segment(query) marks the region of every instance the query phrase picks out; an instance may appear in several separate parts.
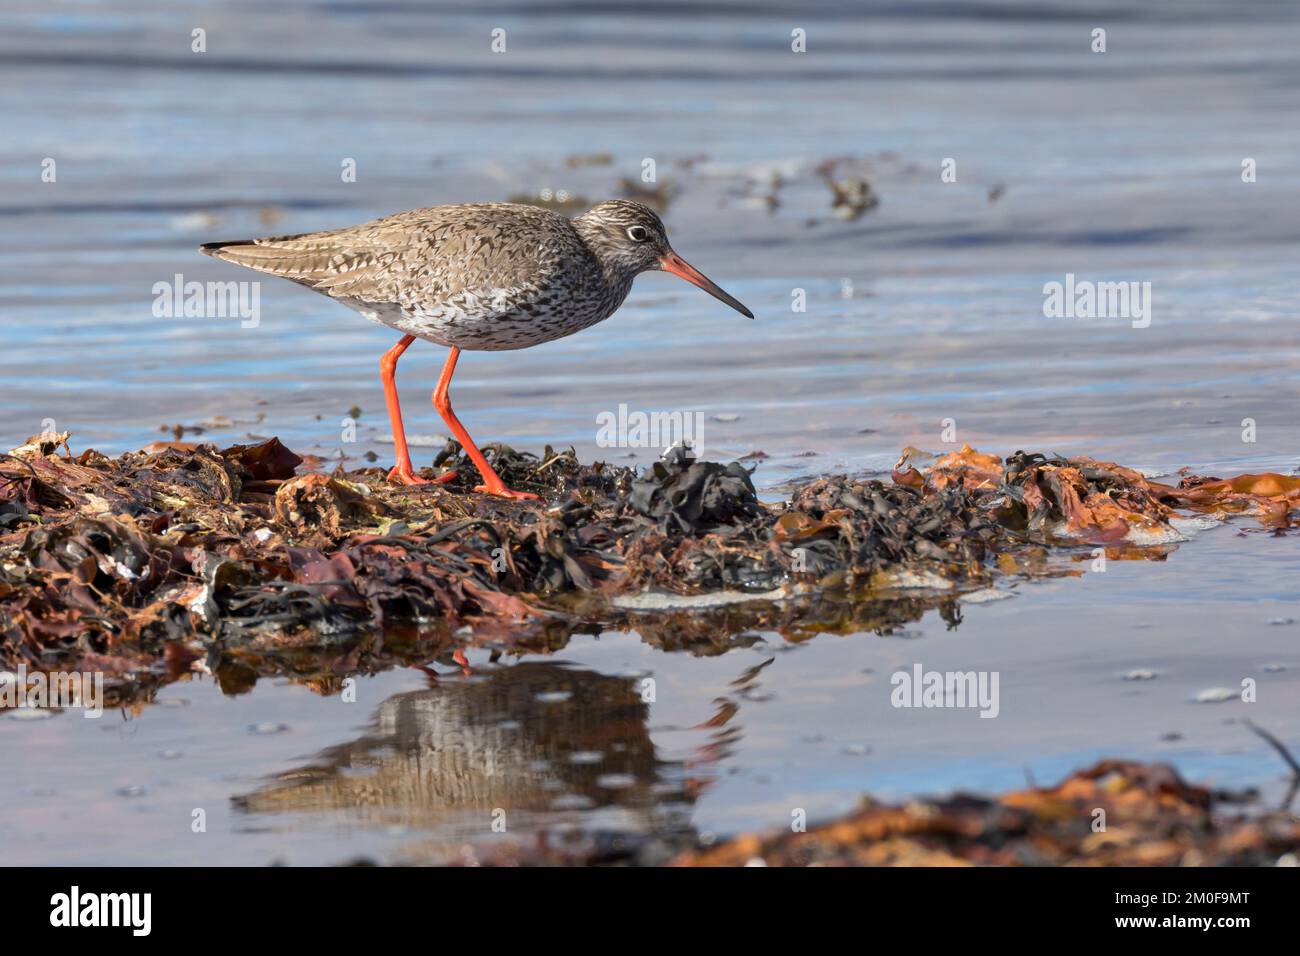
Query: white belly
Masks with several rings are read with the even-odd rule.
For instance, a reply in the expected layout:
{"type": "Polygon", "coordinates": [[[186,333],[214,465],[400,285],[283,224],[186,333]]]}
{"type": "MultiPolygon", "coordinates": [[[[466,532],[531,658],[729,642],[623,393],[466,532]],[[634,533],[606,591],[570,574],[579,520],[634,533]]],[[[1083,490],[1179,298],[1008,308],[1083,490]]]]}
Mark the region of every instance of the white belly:
{"type": "Polygon", "coordinates": [[[432,308],[411,308],[393,304],[377,304],[345,299],[341,300],[367,319],[409,335],[444,346],[474,351],[489,351],[521,349],[563,337],[589,327],[607,316],[583,309],[575,303],[566,303],[567,307],[535,306],[530,312],[512,311],[509,304],[513,290],[500,290],[489,296],[462,294],[455,302],[432,308]]]}

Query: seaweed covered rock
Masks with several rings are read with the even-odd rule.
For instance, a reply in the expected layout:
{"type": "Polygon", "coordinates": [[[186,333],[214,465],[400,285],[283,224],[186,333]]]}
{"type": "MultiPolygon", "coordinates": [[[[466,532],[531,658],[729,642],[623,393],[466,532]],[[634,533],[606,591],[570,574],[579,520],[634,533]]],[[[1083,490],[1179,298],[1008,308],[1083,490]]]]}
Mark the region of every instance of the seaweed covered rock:
{"type": "MultiPolygon", "coordinates": [[[[472,493],[473,468],[457,444],[450,442],[434,462],[452,481],[413,488],[388,484],[381,469],[299,474],[305,462],[275,439],[227,448],[173,443],[111,459],[91,450],[72,456],[66,435],[35,437],[0,459],[0,665],[61,668],[92,657],[113,673],[150,673],[220,649],[357,645],[405,626],[449,633],[467,623],[498,640],[547,642],[596,620],[607,624],[621,614],[612,597],[649,591],[694,596],[723,592],[796,602],[776,617],[794,633],[806,619],[811,630],[898,617],[854,610],[903,586],[958,589],[986,586],[999,575],[1054,573],[1044,557],[1086,543],[1173,546],[1177,508],[1206,512],[1254,511],[1271,531],[1289,528],[1300,496],[1300,479],[1268,474],[1228,479],[1184,478],[1180,488],[1150,482],[1138,472],[1105,462],[1017,453],[1005,461],[967,448],[939,457],[908,449],[889,482],[839,475],[808,482],[783,503],[762,502],[744,466],[692,460],[679,448],[645,471],[579,462],[572,451],[528,455],[497,444],[487,452],[508,484],[543,495],[540,501],[509,501],[472,493]]],[[[384,640],[374,640],[369,653],[383,655],[384,640]]],[[[774,618],[759,607],[753,620],[774,618]]]]}
{"type": "Polygon", "coordinates": [[[632,480],[628,504],[637,514],[656,520],[662,530],[692,534],[727,527],[740,527],[764,515],[748,471],[736,462],[724,466],[714,462],[694,461],[681,445],[673,446],[662,460],[652,465],[645,475],[632,480]]]}
{"type": "Polygon", "coordinates": [[[788,509],[775,523],[772,536],[786,548],[801,548],[807,570],[818,575],[834,574],[869,577],[890,567],[930,562],[952,580],[980,578],[990,548],[1006,541],[1006,533],[977,507],[977,501],[960,486],[949,486],[927,494],[907,486],[836,476],[817,480],[796,492],[788,509]]]}

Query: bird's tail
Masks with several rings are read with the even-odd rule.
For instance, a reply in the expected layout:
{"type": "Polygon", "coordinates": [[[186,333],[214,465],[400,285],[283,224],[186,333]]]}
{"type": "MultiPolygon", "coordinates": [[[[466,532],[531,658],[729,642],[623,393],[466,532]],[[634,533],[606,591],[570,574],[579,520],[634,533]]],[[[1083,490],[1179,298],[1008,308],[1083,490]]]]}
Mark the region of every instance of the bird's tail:
{"type": "Polygon", "coordinates": [[[206,255],[248,268],[277,275],[293,277],[302,267],[303,249],[291,246],[298,236],[286,236],[269,239],[256,239],[212,242],[201,245],[198,250],[206,255]]]}
{"type": "Polygon", "coordinates": [[[303,233],[305,234],[208,243],[198,248],[204,254],[254,270],[286,278],[317,288],[323,283],[327,285],[358,274],[369,261],[364,248],[354,248],[331,233],[303,233]]]}

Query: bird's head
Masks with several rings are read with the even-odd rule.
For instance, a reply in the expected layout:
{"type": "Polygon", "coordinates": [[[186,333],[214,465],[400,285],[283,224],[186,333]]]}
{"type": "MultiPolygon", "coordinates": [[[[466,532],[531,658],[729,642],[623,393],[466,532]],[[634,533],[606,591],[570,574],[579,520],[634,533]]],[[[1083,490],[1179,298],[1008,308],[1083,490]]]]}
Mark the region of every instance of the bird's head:
{"type": "Polygon", "coordinates": [[[699,287],[749,318],[754,317],[750,310],[719,287],[675,253],[668,242],[664,225],[658,215],[644,204],[628,200],[610,200],[597,205],[575,221],[575,226],[593,252],[609,270],[628,279],[645,271],[660,270],[672,273],[699,287]]]}

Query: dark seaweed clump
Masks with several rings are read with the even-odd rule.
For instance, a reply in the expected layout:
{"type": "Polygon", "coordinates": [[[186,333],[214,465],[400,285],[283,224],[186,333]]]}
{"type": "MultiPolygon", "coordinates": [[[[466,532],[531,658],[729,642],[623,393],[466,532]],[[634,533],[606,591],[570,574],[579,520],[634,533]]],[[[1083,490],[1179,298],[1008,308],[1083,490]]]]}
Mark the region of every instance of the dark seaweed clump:
{"type": "MultiPolygon", "coordinates": [[[[636,629],[708,654],[720,649],[709,628],[721,616],[734,628],[775,627],[794,635],[841,627],[884,630],[936,604],[899,584],[963,588],[987,585],[997,573],[1038,572],[1046,550],[1062,543],[1119,542],[1131,527],[1166,531],[1170,502],[1222,507],[1227,497],[1260,498],[1234,490],[1241,479],[1185,479],[1183,490],[1148,483],[1140,474],[1107,463],[1019,454],[1005,461],[964,448],[919,469],[902,463],[889,482],[841,475],[814,480],[777,505],[761,501],[744,466],[694,460],[679,448],[645,471],[579,462],[572,451],[530,455],[497,445],[486,450],[509,485],[541,494],[540,502],[507,501],[474,494],[474,469],[453,442],[435,459],[434,470],[457,472],[451,482],[412,488],[388,485],[380,468],[299,474],[304,462],[275,439],[227,448],[181,444],[109,458],[91,450],[72,456],[64,435],[36,437],[0,460],[0,665],[57,668],[90,664],[113,675],[184,671],[197,656],[238,652],[253,671],[268,669],[265,657],[353,641],[330,665],[337,673],[396,655],[401,629],[442,640],[468,626],[487,639],[552,648],[576,630],[618,626],[622,596],[648,590],[683,595],[737,592],[757,599],[738,611],[640,614],[636,629]]],[[[1271,501],[1273,520],[1287,520],[1294,489],[1271,501]]]]}

